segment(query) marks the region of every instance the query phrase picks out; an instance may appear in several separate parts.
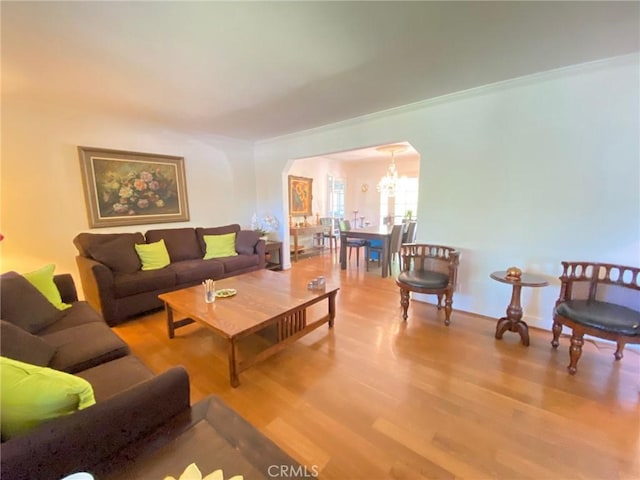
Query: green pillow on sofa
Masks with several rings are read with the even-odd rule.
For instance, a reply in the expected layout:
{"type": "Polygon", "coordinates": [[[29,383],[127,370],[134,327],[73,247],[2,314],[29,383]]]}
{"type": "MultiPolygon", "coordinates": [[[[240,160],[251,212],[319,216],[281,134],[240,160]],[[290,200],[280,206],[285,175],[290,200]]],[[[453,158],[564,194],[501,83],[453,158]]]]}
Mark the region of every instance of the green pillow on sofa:
{"type": "Polygon", "coordinates": [[[236,256],[238,255],[235,248],[236,233],[228,233],[230,234],[214,235],[204,235],[203,237],[206,247],[206,252],[203,259],[221,258],[223,257],[236,256]]]}
{"type": "Polygon", "coordinates": [[[164,268],[170,264],[170,259],[164,240],[162,239],[159,241],[147,244],[135,244],[135,248],[142,263],[142,270],[152,270],[164,268]]]}
{"type": "Polygon", "coordinates": [[[69,414],[93,405],[95,401],[92,386],[85,380],[76,376],[48,368],[35,366],[0,356],[0,389],[1,423],[2,439],[6,440],[26,433],[45,421],[69,414]]]}
{"type": "Polygon", "coordinates": [[[37,333],[61,318],[66,313],[57,308],[33,285],[23,276],[13,271],[9,271],[0,275],[0,315],[2,319],[6,320],[31,333],[37,333]]]}
{"type": "Polygon", "coordinates": [[[53,263],[34,271],[22,275],[45,296],[54,306],[60,310],[63,310],[71,307],[71,305],[63,302],[59,291],[53,279],[55,267],[53,263]]]}

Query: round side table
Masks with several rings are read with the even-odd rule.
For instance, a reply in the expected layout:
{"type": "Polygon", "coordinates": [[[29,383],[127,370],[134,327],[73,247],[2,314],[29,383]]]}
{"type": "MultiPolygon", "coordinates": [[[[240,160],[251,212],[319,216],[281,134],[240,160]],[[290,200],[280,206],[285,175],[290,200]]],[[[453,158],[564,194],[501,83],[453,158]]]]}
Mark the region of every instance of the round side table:
{"type": "Polygon", "coordinates": [[[505,331],[516,332],[520,334],[522,345],[529,346],[529,338],[528,325],[522,320],[523,312],[521,305],[521,290],[523,286],[528,287],[543,287],[549,284],[543,277],[533,274],[523,273],[519,279],[514,279],[507,276],[507,271],[497,271],[490,274],[491,278],[500,282],[512,285],[512,294],[510,303],[506,310],[506,316],[499,319],[496,328],[495,339],[501,339],[505,331]]]}

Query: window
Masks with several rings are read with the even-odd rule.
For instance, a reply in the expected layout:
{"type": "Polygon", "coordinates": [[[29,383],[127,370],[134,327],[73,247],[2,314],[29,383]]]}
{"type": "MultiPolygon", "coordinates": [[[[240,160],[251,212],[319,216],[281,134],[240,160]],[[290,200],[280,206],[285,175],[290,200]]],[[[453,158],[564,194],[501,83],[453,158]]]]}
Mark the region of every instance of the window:
{"type": "Polygon", "coordinates": [[[387,217],[393,217],[393,224],[401,223],[401,220],[406,217],[407,212],[411,211],[412,217],[416,218],[417,214],[419,182],[417,177],[403,177],[398,179],[398,187],[396,188],[395,197],[388,197],[385,192],[381,192],[380,197],[380,214],[381,216],[380,223],[384,224],[387,217]]]}
{"type": "Polygon", "coordinates": [[[327,196],[328,200],[327,211],[327,216],[335,218],[345,218],[345,183],[344,179],[336,178],[332,176],[328,176],[328,192],[327,196]]]}

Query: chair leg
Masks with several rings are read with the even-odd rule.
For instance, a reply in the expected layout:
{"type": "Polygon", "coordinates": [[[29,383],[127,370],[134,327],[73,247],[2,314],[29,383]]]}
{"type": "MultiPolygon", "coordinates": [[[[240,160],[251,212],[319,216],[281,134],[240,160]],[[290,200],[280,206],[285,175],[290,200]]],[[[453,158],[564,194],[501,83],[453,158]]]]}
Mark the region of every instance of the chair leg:
{"type": "Polygon", "coordinates": [[[623,350],[625,346],[625,342],[621,341],[617,341],[617,347],[616,351],[614,355],[616,361],[621,360],[623,357],[623,350]]]}
{"type": "Polygon", "coordinates": [[[437,305],[437,309],[440,310],[442,307],[442,300],[444,295],[442,294],[438,294],[437,297],[438,301],[437,305]]]}
{"type": "Polygon", "coordinates": [[[403,315],[403,320],[407,320],[408,315],[407,314],[409,303],[409,290],[401,289],[400,290],[400,304],[402,308],[403,312],[402,317],[403,315]]]}
{"type": "Polygon", "coordinates": [[[452,300],[453,292],[449,292],[446,294],[445,305],[445,320],[444,322],[446,326],[449,326],[450,322],[450,318],[452,310],[452,305],[453,301],[452,300]]]}
{"type": "Polygon", "coordinates": [[[553,348],[557,348],[559,344],[559,338],[561,334],[562,330],[562,324],[558,322],[554,321],[552,328],[553,336],[553,340],[552,338],[551,344],[553,348]]]}
{"type": "Polygon", "coordinates": [[[570,374],[572,375],[577,372],[577,364],[580,358],[582,351],[582,347],[584,343],[583,337],[583,333],[578,333],[573,331],[571,339],[570,354],[570,365],[567,367],[570,374]]]}
{"type": "Polygon", "coordinates": [[[356,250],[356,263],[357,269],[359,268],[359,264],[360,254],[359,252],[360,248],[359,246],[356,250]]]}

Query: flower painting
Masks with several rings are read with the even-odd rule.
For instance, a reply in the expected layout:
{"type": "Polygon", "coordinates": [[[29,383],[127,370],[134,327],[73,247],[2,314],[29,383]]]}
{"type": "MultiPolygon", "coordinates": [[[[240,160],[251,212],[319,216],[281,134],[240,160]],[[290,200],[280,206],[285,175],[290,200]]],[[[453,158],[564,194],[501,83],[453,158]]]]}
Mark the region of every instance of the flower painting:
{"type": "Polygon", "coordinates": [[[312,216],[312,178],[300,177],[289,175],[289,204],[290,216],[312,216]]]}
{"type": "Polygon", "coordinates": [[[183,158],[121,151],[79,147],[81,166],[83,174],[90,228],[124,225],[185,221],[189,220],[183,158]]]}

